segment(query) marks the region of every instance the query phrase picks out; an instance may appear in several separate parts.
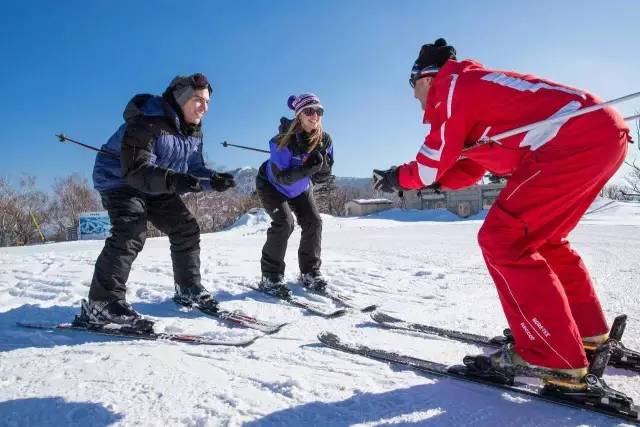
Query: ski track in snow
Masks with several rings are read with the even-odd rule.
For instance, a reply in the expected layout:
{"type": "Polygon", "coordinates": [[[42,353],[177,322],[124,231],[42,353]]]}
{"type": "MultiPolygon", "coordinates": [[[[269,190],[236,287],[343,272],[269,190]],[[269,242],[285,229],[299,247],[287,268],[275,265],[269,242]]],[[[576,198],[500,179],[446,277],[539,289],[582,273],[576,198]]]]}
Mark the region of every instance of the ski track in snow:
{"type": "MultiPolygon", "coordinates": [[[[96,258],[102,248],[102,241],[71,242],[29,247],[0,249],[0,426],[110,425],[261,426],[387,426],[391,425],[504,426],[619,425],[618,420],[589,412],[569,409],[472,384],[430,377],[416,372],[326,348],[318,343],[315,336],[322,330],[336,331],[346,339],[363,340],[372,345],[446,363],[458,363],[464,355],[482,351],[476,346],[436,338],[381,329],[365,314],[353,311],[338,319],[323,319],[247,288],[260,278],[259,260],[267,226],[266,217],[258,213],[228,230],[202,236],[202,280],[226,308],[242,310],[266,320],[291,322],[275,335],[263,336],[248,348],[198,346],[176,343],[152,342],[74,332],[61,333],[17,328],[15,321],[68,322],[78,311],[80,300],[87,295],[96,258]]],[[[323,247],[323,270],[331,285],[360,305],[379,304],[383,310],[406,319],[481,334],[499,334],[506,325],[493,284],[486,271],[475,237],[482,220],[446,221],[447,214],[396,210],[364,218],[336,218],[324,216],[323,247]]],[[[607,202],[599,199],[570,238],[592,273],[608,319],[625,312],[630,316],[624,341],[630,348],[640,348],[640,268],[637,261],[640,250],[640,205],[614,203],[596,211],[607,202]]],[[[158,332],[201,333],[220,339],[248,338],[260,332],[231,326],[174,304],[171,264],[167,238],[149,239],[131,270],[127,297],[137,310],[156,320],[158,332]]],[[[622,370],[608,369],[607,382],[640,402],[640,378],[622,370]]],[[[297,282],[297,249],[300,233],[297,227],[289,242],[286,279],[297,295],[305,296],[297,282]]],[[[329,301],[314,295],[314,301],[329,301]]]]}

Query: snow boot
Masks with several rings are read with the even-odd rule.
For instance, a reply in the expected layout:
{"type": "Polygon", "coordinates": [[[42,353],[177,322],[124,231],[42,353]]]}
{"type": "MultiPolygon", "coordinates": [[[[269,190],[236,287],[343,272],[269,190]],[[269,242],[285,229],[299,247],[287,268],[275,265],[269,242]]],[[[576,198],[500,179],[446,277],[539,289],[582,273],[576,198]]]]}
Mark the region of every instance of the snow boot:
{"type": "Polygon", "coordinates": [[[508,372],[515,376],[536,377],[541,379],[546,386],[552,386],[556,388],[568,390],[585,390],[587,385],[584,379],[588,372],[587,367],[571,369],[549,368],[528,363],[520,356],[516,352],[513,343],[507,343],[498,351],[489,356],[492,365],[495,369],[508,372]]]}
{"type": "Polygon", "coordinates": [[[211,293],[201,286],[197,286],[183,287],[176,283],[175,286],[175,294],[173,298],[176,303],[189,307],[196,306],[201,309],[209,312],[216,313],[218,310],[218,302],[211,294],[211,293]]]}
{"type": "Polygon", "coordinates": [[[272,273],[263,273],[259,286],[260,290],[266,293],[271,294],[280,298],[287,299],[291,298],[292,294],[291,290],[287,287],[284,281],[284,275],[280,274],[272,273]]]}
{"type": "Polygon", "coordinates": [[[314,292],[321,293],[325,292],[327,288],[328,284],[321,273],[317,270],[310,272],[301,274],[302,285],[306,288],[314,292]]]}
{"type": "Polygon", "coordinates": [[[145,332],[153,330],[153,321],[144,318],[138,313],[123,299],[112,301],[96,301],[90,300],[82,300],[80,314],[75,317],[74,325],[98,328],[110,324],[121,325],[121,326],[145,332]]]}

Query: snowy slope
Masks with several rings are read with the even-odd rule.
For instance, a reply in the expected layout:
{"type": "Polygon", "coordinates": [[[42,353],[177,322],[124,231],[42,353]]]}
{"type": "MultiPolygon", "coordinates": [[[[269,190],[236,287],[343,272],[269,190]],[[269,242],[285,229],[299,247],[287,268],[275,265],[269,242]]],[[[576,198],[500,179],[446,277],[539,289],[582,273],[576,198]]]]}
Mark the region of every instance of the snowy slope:
{"type": "MultiPolygon", "coordinates": [[[[202,236],[203,280],[226,307],[237,308],[264,318],[292,322],[275,335],[264,337],[248,348],[218,348],[118,339],[82,333],[53,333],[16,328],[16,320],[67,321],[77,312],[80,300],[86,296],[95,260],[103,245],[102,241],[74,242],[29,247],[0,249],[0,425],[17,426],[65,425],[258,426],[285,425],[370,426],[393,425],[503,426],[616,425],[611,418],[534,401],[470,384],[436,379],[319,346],[315,337],[320,330],[336,330],[347,338],[362,339],[391,350],[400,350],[444,362],[453,362],[480,349],[470,345],[386,331],[373,326],[367,315],[356,313],[330,320],[311,316],[246,288],[259,277],[259,257],[269,219],[259,211],[240,219],[233,229],[202,236]]],[[[323,270],[333,285],[363,304],[380,303],[384,310],[414,320],[486,334],[497,334],[506,326],[494,288],[484,266],[475,238],[483,217],[462,221],[445,212],[393,210],[364,218],[324,217],[323,270]]],[[[590,268],[609,319],[622,312],[630,315],[625,340],[629,347],[640,348],[640,263],[640,205],[598,200],[570,238],[590,268]]],[[[149,239],[130,273],[128,297],[137,310],[157,320],[158,331],[203,333],[220,338],[253,336],[255,331],[231,327],[198,314],[180,310],[172,303],[172,273],[167,238],[149,239]]],[[[607,381],[640,402],[640,377],[618,370],[609,370],[607,381]]],[[[289,241],[287,277],[295,288],[299,228],[289,241]]]]}

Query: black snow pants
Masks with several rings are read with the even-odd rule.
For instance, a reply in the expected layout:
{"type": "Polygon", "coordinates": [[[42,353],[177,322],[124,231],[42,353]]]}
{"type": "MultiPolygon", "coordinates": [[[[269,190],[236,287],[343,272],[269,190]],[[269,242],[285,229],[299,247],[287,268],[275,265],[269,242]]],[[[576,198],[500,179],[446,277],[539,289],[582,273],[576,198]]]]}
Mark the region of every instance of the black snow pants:
{"type": "Polygon", "coordinates": [[[200,265],[200,230],[196,220],[177,194],[148,195],[131,188],[123,188],[101,192],[102,204],[109,214],[111,225],[111,236],[106,239],[104,247],[97,260],[89,294],[91,300],[108,301],[125,299],[126,285],[132,263],[144,246],[147,230],[147,220],[169,237],[172,263],[175,282],[183,287],[201,286],[200,265]]]}
{"type": "Polygon", "coordinates": [[[304,274],[321,269],[321,248],[322,220],[315,203],[311,188],[307,190],[297,197],[289,199],[272,186],[268,181],[258,178],[256,184],[258,194],[266,211],[272,220],[271,225],[267,232],[267,240],[263,247],[261,262],[261,269],[263,274],[284,274],[285,268],[284,259],[289,238],[294,229],[293,211],[302,230],[298,254],[299,271],[304,274]]]}

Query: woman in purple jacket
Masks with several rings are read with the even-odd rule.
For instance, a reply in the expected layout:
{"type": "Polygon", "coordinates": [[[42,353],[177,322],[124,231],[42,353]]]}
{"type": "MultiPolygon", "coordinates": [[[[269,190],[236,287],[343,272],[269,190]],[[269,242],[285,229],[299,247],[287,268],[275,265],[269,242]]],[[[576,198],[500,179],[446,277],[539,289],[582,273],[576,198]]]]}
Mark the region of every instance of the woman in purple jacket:
{"type": "Polygon", "coordinates": [[[285,257],[288,239],[294,228],[293,211],[302,230],[298,256],[302,285],[313,291],[322,292],[328,285],[320,273],[321,259],[321,243],[322,221],[315,203],[312,190],[312,183],[323,183],[329,179],[333,162],[333,148],[331,138],[323,129],[322,124],[323,108],[318,97],[311,93],[305,93],[298,96],[290,96],[287,103],[290,109],[295,111],[294,119],[281,118],[278,134],[270,140],[270,159],[263,163],[256,179],[256,188],[264,207],[273,221],[267,232],[267,240],[263,248],[261,262],[262,278],[259,286],[263,291],[280,296],[287,297],[291,292],[284,283],[285,257]]]}

